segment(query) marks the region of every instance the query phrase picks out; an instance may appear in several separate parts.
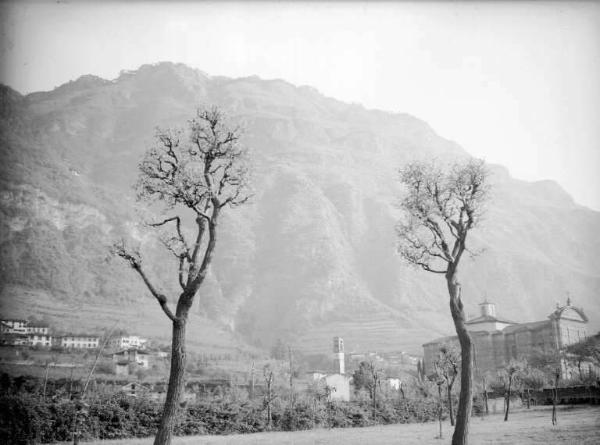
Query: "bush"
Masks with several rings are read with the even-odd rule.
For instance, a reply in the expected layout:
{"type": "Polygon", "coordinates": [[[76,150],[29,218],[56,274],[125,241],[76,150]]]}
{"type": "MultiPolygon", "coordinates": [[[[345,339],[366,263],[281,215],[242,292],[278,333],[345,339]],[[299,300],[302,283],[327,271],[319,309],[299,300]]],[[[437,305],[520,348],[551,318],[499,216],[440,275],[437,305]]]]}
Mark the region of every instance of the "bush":
{"type": "MultiPolygon", "coordinates": [[[[36,381],[16,377],[12,383],[4,382],[14,389],[0,397],[0,443],[22,444],[70,441],[75,425],[82,440],[107,439],[121,439],[150,436],[156,433],[163,403],[142,397],[135,398],[120,394],[88,394],[90,400],[82,401],[62,399],[58,392],[44,400],[40,395],[36,381]]],[[[382,399],[375,410],[369,400],[350,402],[330,402],[306,395],[298,398],[292,411],[286,400],[276,399],[272,404],[272,430],[303,430],[319,427],[359,427],[379,424],[433,421],[437,418],[437,402],[434,398],[414,399],[382,399]]],[[[174,433],[180,435],[223,434],[260,432],[266,430],[266,413],[261,398],[249,400],[245,391],[225,388],[223,394],[192,403],[179,411],[174,433]]]]}

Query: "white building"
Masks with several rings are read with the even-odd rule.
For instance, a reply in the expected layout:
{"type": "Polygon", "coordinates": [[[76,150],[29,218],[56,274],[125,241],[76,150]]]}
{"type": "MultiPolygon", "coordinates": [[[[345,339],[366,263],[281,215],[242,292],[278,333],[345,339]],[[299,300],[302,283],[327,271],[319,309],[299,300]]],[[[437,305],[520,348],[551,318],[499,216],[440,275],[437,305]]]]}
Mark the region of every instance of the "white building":
{"type": "Polygon", "coordinates": [[[94,336],[80,335],[66,335],[68,336],[58,337],[59,345],[64,348],[87,349],[94,349],[99,347],[99,337],[94,336]]]}
{"type": "Polygon", "coordinates": [[[147,339],[137,336],[120,336],[110,339],[110,346],[120,349],[126,349],[133,348],[144,349],[147,342],[147,339]]]}
{"type": "Polygon", "coordinates": [[[326,374],[318,371],[313,371],[309,373],[314,381],[320,381],[324,383],[328,390],[329,398],[332,400],[350,401],[350,383],[353,377],[345,375],[345,359],[343,338],[338,337],[334,337],[333,342],[333,355],[334,353],[333,366],[334,372],[326,374]]]}
{"type": "Polygon", "coordinates": [[[46,337],[49,333],[49,327],[44,325],[32,325],[28,324],[25,328],[26,330],[26,334],[37,334],[46,335],[46,337]]]}
{"type": "Polygon", "coordinates": [[[26,320],[14,319],[6,319],[4,320],[0,320],[0,332],[4,334],[27,334],[27,327],[28,323],[26,320]]]}
{"type": "Polygon", "coordinates": [[[401,380],[398,378],[388,377],[385,379],[390,389],[399,390],[401,386],[401,380]]]}
{"type": "Polygon", "coordinates": [[[52,336],[51,336],[44,334],[28,334],[27,337],[28,341],[28,345],[33,346],[39,346],[50,347],[52,344],[52,336]]]}

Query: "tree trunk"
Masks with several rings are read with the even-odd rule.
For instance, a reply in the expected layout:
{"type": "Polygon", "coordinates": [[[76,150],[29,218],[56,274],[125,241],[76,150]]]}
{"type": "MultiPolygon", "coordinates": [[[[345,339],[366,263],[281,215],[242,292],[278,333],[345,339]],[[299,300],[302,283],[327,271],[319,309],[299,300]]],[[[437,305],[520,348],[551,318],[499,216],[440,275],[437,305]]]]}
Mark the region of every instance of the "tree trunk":
{"type": "Polygon", "coordinates": [[[255,384],[254,376],[254,372],[255,362],[254,361],[252,362],[251,373],[250,387],[249,396],[250,400],[253,400],[254,396],[255,384]]]}
{"type": "Polygon", "coordinates": [[[49,362],[47,362],[46,365],[44,378],[43,391],[43,400],[45,403],[46,399],[46,393],[48,377],[49,369],[49,362]]]}
{"type": "Polygon", "coordinates": [[[455,427],[452,439],[452,445],[468,445],[469,422],[472,408],[472,374],[473,370],[472,355],[472,341],[470,335],[465,326],[465,315],[462,302],[460,296],[460,285],[455,278],[456,270],[451,267],[446,275],[448,288],[450,296],[450,309],[461,348],[461,386],[455,427]]]}
{"type": "Polygon", "coordinates": [[[175,424],[176,416],[181,396],[184,391],[184,373],[186,361],[185,336],[186,328],[186,321],[179,318],[173,322],[172,333],[171,363],[169,380],[167,393],[162,415],[156,437],[155,436],[154,445],[170,445],[175,424]]]}
{"type": "Polygon", "coordinates": [[[557,393],[556,389],[554,389],[553,393],[553,399],[552,418],[552,425],[556,425],[557,424],[556,413],[556,398],[557,400],[556,391],[557,393]]]}
{"type": "Polygon", "coordinates": [[[439,404],[438,414],[439,428],[439,436],[440,440],[443,436],[442,435],[442,414],[443,408],[442,397],[441,386],[442,385],[438,384],[439,404]]]}
{"type": "Polygon", "coordinates": [[[556,371],[555,378],[555,384],[553,398],[552,420],[552,424],[555,425],[557,424],[556,408],[558,396],[558,386],[560,375],[560,371],[556,371]]]}
{"type": "Polygon", "coordinates": [[[509,382],[506,400],[506,407],[504,421],[507,421],[508,419],[510,405],[511,387],[512,381],[512,377],[509,377],[509,382]]]}
{"type": "Polygon", "coordinates": [[[489,409],[488,398],[487,389],[484,388],[484,393],[483,393],[485,408],[485,414],[488,415],[489,415],[489,409]]]}
{"type": "Polygon", "coordinates": [[[271,386],[271,381],[270,379],[267,383],[267,427],[267,431],[270,431],[271,429],[272,416],[271,411],[271,401],[272,397],[271,386]]]}
{"type": "Polygon", "coordinates": [[[452,386],[447,386],[447,390],[448,406],[450,420],[451,426],[455,425],[453,409],[452,398],[451,394],[452,386]]]}

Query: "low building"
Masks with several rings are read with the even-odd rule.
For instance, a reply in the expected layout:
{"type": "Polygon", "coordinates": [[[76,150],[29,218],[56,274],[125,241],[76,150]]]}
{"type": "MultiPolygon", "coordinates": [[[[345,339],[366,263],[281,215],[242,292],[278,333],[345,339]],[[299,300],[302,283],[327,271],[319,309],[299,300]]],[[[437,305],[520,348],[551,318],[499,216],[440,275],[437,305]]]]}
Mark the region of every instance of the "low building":
{"type": "Polygon", "coordinates": [[[99,347],[100,338],[96,336],[82,335],[64,335],[66,336],[56,337],[55,343],[64,348],[83,349],[94,349],[99,347]]]}
{"type": "MultiPolygon", "coordinates": [[[[585,339],[587,335],[587,325],[588,319],[581,308],[574,307],[568,298],[566,305],[562,306],[557,305],[556,309],[544,320],[525,323],[516,323],[496,315],[495,305],[486,301],[480,305],[481,309],[481,315],[465,323],[471,335],[474,349],[474,367],[477,372],[494,372],[503,367],[512,359],[524,357],[526,359],[540,353],[546,354],[561,351],[567,346],[585,339]]],[[[423,345],[424,351],[423,365],[426,373],[432,372],[434,362],[439,352],[440,346],[447,344],[458,344],[457,336],[449,336],[436,339],[423,345]]],[[[563,369],[563,377],[567,377],[566,369],[563,369]]]]}
{"type": "Polygon", "coordinates": [[[114,363],[122,363],[135,364],[145,369],[149,369],[149,358],[150,354],[147,351],[134,348],[131,348],[116,352],[112,355],[114,363]]]}
{"type": "Polygon", "coordinates": [[[329,396],[331,400],[350,401],[350,389],[352,377],[344,374],[329,374],[323,378],[326,385],[329,390],[329,396]]]}
{"type": "Polygon", "coordinates": [[[125,385],[120,388],[120,392],[121,392],[128,396],[132,397],[136,397],[143,396],[149,394],[150,390],[151,389],[147,386],[136,382],[132,382],[125,385]]]}
{"type": "Polygon", "coordinates": [[[127,361],[117,361],[115,364],[115,374],[118,376],[128,376],[129,374],[129,362],[127,361]]]}

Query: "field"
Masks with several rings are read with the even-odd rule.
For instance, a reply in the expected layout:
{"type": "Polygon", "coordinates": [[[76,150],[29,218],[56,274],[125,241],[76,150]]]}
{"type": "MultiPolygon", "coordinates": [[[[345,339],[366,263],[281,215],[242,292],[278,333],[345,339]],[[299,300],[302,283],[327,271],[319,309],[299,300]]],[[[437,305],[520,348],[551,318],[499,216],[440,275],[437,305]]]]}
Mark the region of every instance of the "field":
{"type": "MultiPolygon", "coordinates": [[[[470,425],[470,443],[474,445],[495,444],[493,445],[566,444],[590,445],[600,443],[600,406],[579,406],[577,407],[558,407],[558,425],[553,427],[550,420],[551,407],[543,407],[511,413],[509,421],[504,423],[502,414],[494,414],[484,418],[473,418],[470,425]]],[[[439,427],[437,423],[392,425],[349,429],[323,429],[308,431],[263,433],[244,435],[218,436],[199,436],[178,438],[173,441],[174,445],[257,445],[261,444],[286,445],[357,445],[367,444],[442,445],[451,443],[451,427],[447,421],[443,425],[443,439],[438,439],[439,427]]],[[[93,442],[94,445],[144,445],[152,443],[152,439],[143,439],[93,442]]]]}

